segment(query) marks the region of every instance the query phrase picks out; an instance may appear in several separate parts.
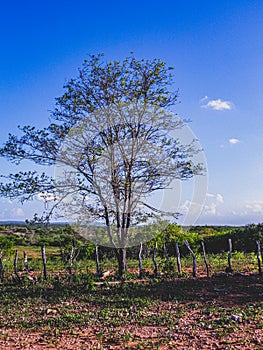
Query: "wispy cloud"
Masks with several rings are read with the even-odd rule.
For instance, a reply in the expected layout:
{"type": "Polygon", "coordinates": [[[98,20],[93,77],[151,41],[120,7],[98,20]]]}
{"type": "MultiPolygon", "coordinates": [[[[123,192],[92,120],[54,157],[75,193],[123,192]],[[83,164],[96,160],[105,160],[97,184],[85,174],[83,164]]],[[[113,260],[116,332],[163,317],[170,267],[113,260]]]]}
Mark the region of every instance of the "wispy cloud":
{"type": "Polygon", "coordinates": [[[208,100],[208,96],[204,96],[204,97],[200,99],[200,103],[202,103],[208,100]]]}
{"type": "Polygon", "coordinates": [[[221,194],[217,194],[216,197],[217,202],[222,203],[224,203],[224,199],[222,195],[221,194]]]}
{"type": "Polygon", "coordinates": [[[203,214],[205,217],[209,216],[213,217],[217,216],[221,216],[220,209],[221,206],[220,205],[224,203],[224,199],[222,195],[218,193],[218,194],[207,193],[206,195],[207,197],[207,202],[204,208],[203,214]]]}
{"type": "Polygon", "coordinates": [[[229,141],[229,143],[234,145],[235,144],[236,144],[240,142],[240,140],[235,138],[230,138],[229,141]]]}
{"type": "Polygon", "coordinates": [[[231,212],[231,213],[234,217],[239,219],[240,222],[248,223],[252,223],[262,222],[263,208],[263,201],[261,200],[248,200],[243,203],[236,209],[232,211],[231,212]]]}
{"type": "Polygon", "coordinates": [[[201,105],[201,109],[202,108],[210,109],[220,111],[227,110],[229,110],[233,109],[233,103],[229,101],[225,101],[220,99],[211,100],[207,101],[208,99],[208,97],[206,96],[200,100],[201,105]],[[204,103],[205,102],[207,103],[204,103]]]}
{"type": "Polygon", "coordinates": [[[246,205],[245,203],[245,208],[249,211],[253,211],[251,212],[256,213],[263,214],[263,201],[247,201],[246,205]]]}
{"type": "Polygon", "coordinates": [[[222,203],[224,202],[224,199],[222,195],[218,193],[219,194],[215,194],[207,193],[206,196],[208,198],[215,198],[217,202],[222,203]]]}
{"type": "Polygon", "coordinates": [[[1,199],[0,202],[0,208],[1,206],[0,215],[0,220],[23,220],[25,217],[25,213],[23,209],[24,208],[19,207],[16,202],[4,199],[1,199]]]}

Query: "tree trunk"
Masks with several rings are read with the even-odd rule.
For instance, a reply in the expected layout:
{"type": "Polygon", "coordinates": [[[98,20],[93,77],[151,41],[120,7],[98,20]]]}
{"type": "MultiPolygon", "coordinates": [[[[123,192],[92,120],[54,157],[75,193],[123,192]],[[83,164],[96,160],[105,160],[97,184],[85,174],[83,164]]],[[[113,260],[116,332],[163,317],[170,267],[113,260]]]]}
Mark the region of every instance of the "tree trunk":
{"type": "Polygon", "coordinates": [[[117,248],[116,247],[115,252],[117,258],[118,264],[118,276],[121,277],[123,276],[124,271],[128,270],[127,269],[126,256],[126,248],[117,248]]]}

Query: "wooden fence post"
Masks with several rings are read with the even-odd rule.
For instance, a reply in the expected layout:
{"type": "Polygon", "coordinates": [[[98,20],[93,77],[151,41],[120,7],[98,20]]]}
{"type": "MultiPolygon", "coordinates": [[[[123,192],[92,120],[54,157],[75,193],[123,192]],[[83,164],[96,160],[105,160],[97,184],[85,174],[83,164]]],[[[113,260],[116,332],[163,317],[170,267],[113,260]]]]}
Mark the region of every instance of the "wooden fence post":
{"type": "Polygon", "coordinates": [[[15,251],[14,264],[14,273],[13,278],[15,282],[17,282],[21,283],[20,277],[19,277],[17,268],[18,260],[18,250],[15,251]]]}
{"type": "Polygon", "coordinates": [[[0,251],[0,281],[3,282],[4,278],[4,271],[2,259],[2,251],[0,251]]]}
{"type": "Polygon", "coordinates": [[[154,277],[157,277],[158,275],[158,265],[156,260],[157,246],[157,242],[155,242],[155,246],[154,247],[152,260],[154,265],[154,277]]]}
{"type": "Polygon", "coordinates": [[[43,268],[44,278],[46,281],[47,277],[47,273],[46,260],[45,246],[43,244],[41,247],[41,252],[42,256],[43,268]]]}
{"type": "Polygon", "coordinates": [[[139,277],[142,278],[143,276],[143,271],[142,260],[142,256],[143,244],[144,243],[140,242],[140,247],[138,255],[139,265],[139,277]]]}
{"type": "Polygon", "coordinates": [[[18,258],[18,250],[15,251],[14,264],[14,273],[17,278],[18,276],[17,268],[18,258]]]}
{"type": "Polygon", "coordinates": [[[26,251],[24,251],[24,266],[28,274],[29,272],[30,274],[30,268],[29,270],[27,255],[26,251]]]}
{"type": "Polygon", "coordinates": [[[96,274],[99,275],[101,274],[101,271],[99,263],[99,248],[97,244],[95,246],[95,254],[96,270],[96,274]]]}
{"type": "Polygon", "coordinates": [[[262,273],[261,260],[261,251],[260,240],[258,240],[256,241],[257,247],[257,254],[258,268],[259,274],[261,277],[262,273]]]}
{"type": "Polygon", "coordinates": [[[233,271],[231,263],[232,251],[232,241],[230,237],[228,240],[229,247],[228,258],[228,267],[226,268],[226,272],[228,273],[232,273],[233,271]]]}
{"type": "Polygon", "coordinates": [[[190,246],[189,242],[186,240],[185,239],[184,243],[190,252],[192,256],[193,262],[193,269],[192,273],[193,277],[196,277],[196,258],[194,253],[190,246]]]}
{"type": "Polygon", "coordinates": [[[72,271],[73,265],[74,254],[75,248],[73,243],[72,243],[70,252],[69,257],[69,269],[68,269],[70,277],[72,275],[72,271]]]}
{"type": "Polygon", "coordinates": [[[176,257],[178,272],[180,274],[182,274],[181,264],[180,257],[180,252],[178,242],[175,242],[175,249],[176,257]]]}

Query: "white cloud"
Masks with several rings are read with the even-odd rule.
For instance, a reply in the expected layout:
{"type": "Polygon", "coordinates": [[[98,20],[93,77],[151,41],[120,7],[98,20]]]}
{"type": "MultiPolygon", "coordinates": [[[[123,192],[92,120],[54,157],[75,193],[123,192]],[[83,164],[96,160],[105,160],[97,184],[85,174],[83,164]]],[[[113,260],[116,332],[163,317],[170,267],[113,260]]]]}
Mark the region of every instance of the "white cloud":
{"type": "Polygon", "coordinates": [[[224,199],[222,195],[221,194],[217,194],[216,196],[216,200],[220,203],[224,203],[224,199]]]}
{"type": "Polygon", "coordinates": [[[235,138],[230,138],[229,141],[230,144],[236,144],[240,142],[240,140],[235,138]]]}
{"type": "MultiPolygon", "coordinates": [[[[209,101],[205,104],[201,105],[202,108],[206,108],[215,110],[219,111],[226,110],[230,110],[234,107],[233,106],[232,102],[228,101],[224,101],[220,99],[215,99],[217,100],[211,100],[209,101]]],[[[205,98],[201,99],[201,102],[203,102],[207,99],[207,95],[205,98]]]]}
{"type": "Polygon", "coordinates": [[[56,198],[53,194],[46,192],[42,193],[38,193],[37,198],[38,200],[43,201],[53,201],[57,200],[57,196],[56,198]]]}
{"type": "Polygon", "coordinates": [[[246,205],[245,203],[245,208],[246,208],[248,212],[258,213],[259,214],[263,214],[263,201],[247,201],[246,205]]]}
{"type": "Polygon", "coordinates": [[[206,196],[208,198],[215,198],[218,203],[224,203],[224,199],[222,195],[220,194],[218,194],[214,195],[216,194],[207,193],[206,196]]]}
{"type": "Polygon", "coordinates": [[[179,208],[180,211],[184,213],[188,212],[190,208],[191,204],[192,203],[188,200],[186,200],[179,208]]]}
{"type": "Polygon", "coordinates": [[[5,206],[4,208],[1,208],[0,220],[20,220],[25,218],[25,214],[24,210],[20,207],[15,207],[14,208],[15,204],[14,202],[12,205],[5,206]]]}
{"type": "Polygon", "coordinates": [[[224,203],[224,199],[222,195],[218,193],[218,194],[207,193],[206,195],[207,199],[207,202],[204,208],[203,215],[205,218],[210,217],[220,217],[221,215],[221,204],[224,203]]]}
{"type": "Polygon", "coordinates": [[[261,200],[248,200],[244,202],[239,204],[238,207],[231,211],[232,218],[234,222],[240,224],[238,225],[243,225],[255,223],[260,223],[262,222],[263,210],[263,201],[261,200]]]}
{"type": "Polygon", "coordinates": [[[214,216],[218,215],[217,207],[216,203],[212,202],[210,205],[206,205],[204,209],[204,214],[206,215],[210,215],[214,216]]]}
{"type": "Polygon", "coordinates": [[[204,97],[200,99],[200,103],[201,103],[207,100],[208,98],[208,96],[204,96],[204,97]]]}
{"type": "Polygon", "coordinates": [[[222,211],[224,200],[223,196],[219,193],[215,194],[211,193],[207,192],[209,193],[206,193],[206,201],[205,205],[200,208],[200,203],[195,203],[188,200],[187,200],[179,207],[179,211],[183,216],[183,219],[179,217],[180,222],[184,223],[184,221],[183,220],[185,216],[189,215],[190,211],[193,212],[198,211],[202,220],[212,220],[217,219],[222,217],[222,211]]]}

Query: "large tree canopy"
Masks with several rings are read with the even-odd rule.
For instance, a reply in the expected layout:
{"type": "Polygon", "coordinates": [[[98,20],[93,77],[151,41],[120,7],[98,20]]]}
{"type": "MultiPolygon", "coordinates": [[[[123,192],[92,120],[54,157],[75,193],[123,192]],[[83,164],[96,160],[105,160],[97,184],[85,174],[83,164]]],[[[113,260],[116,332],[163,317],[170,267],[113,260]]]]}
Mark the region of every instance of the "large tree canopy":
{"type": "Polygon", "coordinates": [[[9,139],[0,150],[0,155],[17,164],[24,160],[30,160],[37,164],[49,166],[56,165],[56,176],[52,177],[32,171],[8,175],[0,186],[0,195],[12,198],[18,198],[22,201],[34,199],[40,193],[53,199],[53,204],[42,218],[49,220],[56,212],[77,223],[83,234],[101,244],[114,246],[119,263],[119,273],[123,271],[126,263],[125,248],[143,239],[142,234],[145,226],[139,224],[150,222],[166,215],[174,215],[178,213],[165,213],[147,200],[154,192],[169,188],[174,179],[188,179],[203,171],[202,164],[194,164],[193,157],[198,151],[194,141],[185,145],[172,135],[173,130],[184,127],[182,121],[169,111],[169,107],[177,102],[178,92],[171,91],[172,81],[171,68],[159,60],[137,60],[133,55],[122,62],[104,62],[101,55],[90,57],[79,70],[78,77],[69,81],[64,87],[66,92],[56,100],[56,107],[52,115],[53,122],[46,128],[39,130],[31,126],[19,127],[22,136],[9,135],[9,139]],[[105,225],[104,235],[98,236],[101,229],[92,228],[87,224],[96,221],[105,225]]]}

